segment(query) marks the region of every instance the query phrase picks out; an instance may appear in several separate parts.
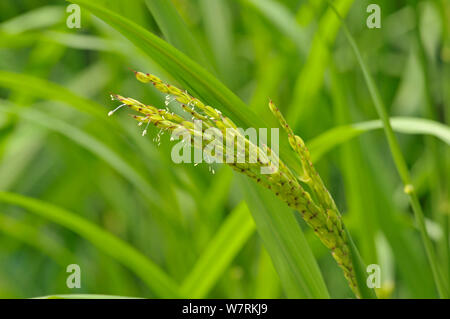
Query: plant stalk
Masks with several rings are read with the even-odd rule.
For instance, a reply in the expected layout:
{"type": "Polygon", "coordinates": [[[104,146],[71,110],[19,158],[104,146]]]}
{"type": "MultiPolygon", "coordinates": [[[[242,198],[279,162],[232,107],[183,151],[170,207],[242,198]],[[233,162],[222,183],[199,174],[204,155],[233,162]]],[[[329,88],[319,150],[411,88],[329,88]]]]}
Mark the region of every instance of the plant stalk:
{"type": "Polygon", "coordinates": [[[341,20],[344,32],[353,50],[359,64],[361,68],[376,110],[382,122],[392,156],[398,172],[404,185],[404,192],[408,195],[411,206],[413,210],[418,229],[419,229],[426,252],[432,271],[437,290],[441,298],[447,298],[447,292],[444,283],[440,274],[436,256],[431,240],[426,229],[424,215],[414,187],[411,181],[411,177],[407,165],[400,148],[399,143],[394,133],[383,101],[363,59],[356,43],[345,22],[333,4],[329,1],[330,6],[341,20]]]}

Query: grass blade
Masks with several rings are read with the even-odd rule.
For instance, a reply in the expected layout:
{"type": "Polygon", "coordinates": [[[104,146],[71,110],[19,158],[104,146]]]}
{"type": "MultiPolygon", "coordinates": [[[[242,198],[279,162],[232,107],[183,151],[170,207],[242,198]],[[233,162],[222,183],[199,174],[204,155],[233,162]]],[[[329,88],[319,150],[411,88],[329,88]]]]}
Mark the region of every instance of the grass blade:
{"type": "Polygon", "coordinates": [[[439,267],[434,249],[426,228],[424,216],[422,209],[413,185],[412,184],[410,174],[405,160],[402,153],[397,139],[392,128],[386,108],[379,92],[371,75],[367,66],[362,57],[357,44],[339,13],[332,3],[329,1],[330,6],[342,22],[343,26],[344,32],[352,48],[363,73],[367,85],[376,110],[383,124],[384,129],[395,165],[405,187],[405,192],[409,197],[410,201],[422,239],[433,274],[437,290],[442,298],[448,298],[448,293],[445,284],[440,273],[439,267]]]}
{"type": "MultiPolygon", "coordinates": [[[[332,11],[328,9],[320,21],[316,33],[313,40],[309,55],[296,81],[291,105],[288,109],[287,117],[291,119],[293,129],[295,129],[303,118],[302,124],[307,123],[310,119],[308,112],[314,108],[314,103],[322,87],[324,80],[324,76],[326,69],[329,64],[330,56],[329,48],[334,42],[337,36],[340,25],[339,19],[335,18],[332,11]]],[[[336,5],[342,14],[347,13],[355,0],[337,0],[336,5]]]]}
{"type": "MultiPolygon", "coordinates": [[[[320,159],[322,156],[333,148],[350,140],[366,132],[383,128],[383,123],[379,120],[374,120],[372,121],[362,122],[346,125],[334,127],[314,138],[307,143],[311,151],[312,158],[316,160],[320,159]]],[[[405,117],[393,117],[391,120],[391,124],[394,131],[407,134],[424,134],[436,137],[450,146],[450,129],[446,126],[438,122],[426,119],[405,117]]]]}
{"type": "Polygon", "coordinates": [[[0,30],[8,34],[16,34],[32,30],[49,27],[58,23],[61,22],[64,16],[64,11],[62,7],[58,5],[59,6],[44,6],[27,12],[23,14],[17,16],[9,20],[5,21],[0,24],[0,30]]]}
{"type": "Polygon", "coordinates": [[[0,232],[12,237],[19,241],[31,246],[35,248],[51,258],[61,266],[65,267],[70,260],[74,260],[75,257],[62,245],[60,241],[55,241],[55,238],[47,235],[41,232],[35,227],[17,219],[9,217],[1,212],[0,214],[0,232]]]}
{"type": "Polygon", "coordinates": [[[244,194],[256,224],[258,232],[262,239],[266,248],[271,256],[272,260],[280,278],[285,292],[288,298],[330,298],[319,268],[293,212],[285,205],[274,199],[272,193],[256,185],[241,176],[242,184],[245,189],[244,194]]]}
{"type": "Polygon", "coordinates": [[[34,96],[63,102],[76,108],[82,111],[102,119],[105,119],[105,111],[96,103],[72,93],[71,91],[57,84],[32,76],[5,71],[0,71],[0,85],[14,90],[18,90],[29,93],[32,93],[34,96]]]}
{"type": "Polygon", "coordinates": [[[184,295],[189,296],[189,298],[205,298],[205,297],[223,272],[229,265],[236,255],[254,232],[255,226],[250,213],[245,203],[241,202],[230,214],[228,218],[223,223],[217,233],[199,259],[191,272],[183,283],[181,289],[184,295]]]}
{"type": "Polygon", "coordinates": [[[107,163],[126,179],[128,180],[140,190],[144,196],[150,200],[154,205],[160,201],[156,191],[137,171],[118,155],[104,144],[81,130],[55,118],[52,118],[36,110],[27,110],[24,112],[17,111],[12,108],[7,109],[3,108],[0,111],[5,111],[14,113],[22,117],[27,120],[57,132],[63,135],[77,143],[104,160],[107,163]]]}
{"type": "Polygon", "coordinates": [[[207,61],[205,56],[201,50],[193,35],[189,30],[188,27],[178,12],[171,0],[145,0],[145,3],[155,19],[164,36],[168,42],[191,58],[199,61],[204,66],[208,66],[207,61]]]}
{"type": "MultiPolygon", "coordinates": [[[[395,253],[397,264],[397,271],[411,291],[410,298],[428,298],[436,296],[433,285],[433,280],[428,266],[420,254],[410,248],[409,242],[413,242],[405,235],[411,235],[410,228],[399,220],[399,215],[391,201],[391,190],[384,186],[388,181],[377,183],[377,178],[382,179],[377,168],[371,165],[371,160],[377,163],[378,159],[361,147],[359,141],[352,141],[343,145],[340,149],[341,160],[348,211],[348,217],[358,220],[358,227],[352,228],[352,233],[356,235],[362,255],[368,264],[378,263],[386,274],[383,263],[387,256],[381,253],[390,249],[379,250],[385,245],[379,246],[379,238],[384,236],[379,232],[382,231],[388,240],[390,245],[395,253]]],[[[351,122],[351,116],[346,96],[347,88],[344,76],[340,76],[332,65],[332,92],[336,117],[339,124],[345,124],[351,122]]],[[[381,289],[376,292],[380,294],[380,298],[389,298],[393,288],[401,289],[388,280],[393,277],[383,276],[381,289]]]]}
{"type": "Polygon", "coordinates": [[[276,1],[270,0],[241,0],[242,2],[250,4],[255,8],[277,27],[286,37],[290,38],[293,43],[295,43],[300,53],[304,56],[307,54],[309,43],[308,35],[297,22],[295,16],[282,4],[276,1]]]}
{"type": "Polygon", "coordinates": [[[182,83],[185,88],[189,88],[199,96],[212,104],[223,105],[224,108],[243,123],[253,127],[257,118],[251,120],[245,117],[253,114],[238,97],[206,70],[184,54],[166,42],[155,35],[129,20],[116,13],[111,11],[100,5],[91,1],[81,0],[70,1],[81,5],[122,33],[124,36],[170,73],[176,75],[176,79],[182,83]]]}
{"type": "Polygon", "coordinates": [[[233,23],[231,14],[230,5],[227,1],[219,0],[201,0],[199,3],[202,13],[205,33],[214,56],[215,64],[219,74],[226,84],[232,88],[236,88],[236,62],[233,41],[234,40],[232,31],[233,27],[232,23],[233,23]]]}
{"type": "Polygon", "coordinates": [[[358,287],[362,298],[367,299],[376,299],[377,297],[373,289],[369,288],[366,283],[367,277],[366,267],[358,251],[348,230],[346,230],[349,243],[350,250],[350,254],[352,259],[355,270],[355,274],[358,287]]]}
{"type": "MultiPolygon", "coordinates": [[[[190,58],[163,40],[138,25],[101,5],[85,0],[71,0],[71,2],[81,5],[122,33],[125,37],[155,61],[169,73],[175,76],[178,81],[182,84],[184,88],[190,89],[197,97],[204,100],[212,105],[220,105],[225,113],[243,127],[252,127],[257,128],[270,126],[262,120],[236,95],[216,78],[190,58]]],[[[286,143],[281,143],[280,148],[281,156],[290,167],[295,170],[299,170],[299,165],[286,143]]]]}
{"type": "Polygon", "coordinates": [[[139,276],[158,297],[165,298],[175,298],[180,297],[177,285],[155,264],[130,245],[92,223],[71,212],[64,209],[45,202],[17,194],[6,192],[0,192],[0,202],[19,206],[50,221],[69,229],[94,244],[97,248],[110,256],[131,270],[139,276]]]}

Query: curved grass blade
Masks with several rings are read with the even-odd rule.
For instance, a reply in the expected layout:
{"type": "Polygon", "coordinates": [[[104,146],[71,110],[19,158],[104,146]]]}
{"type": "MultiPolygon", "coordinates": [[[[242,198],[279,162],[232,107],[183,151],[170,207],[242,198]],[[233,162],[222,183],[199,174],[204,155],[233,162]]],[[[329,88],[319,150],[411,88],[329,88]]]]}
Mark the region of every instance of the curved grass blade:
{"type": "MultiPolygon", "coordinates": [[[[117,30],[154,61],[175,77],[184,87],[192,91],[191,93],[204,100],[211,105],[221,106],[221,109],[240,125],[253,128],[270,127],[259,117],[236,95],[216,78],[197,63],[169,44],[155,35],[138,25],[101,5],[85,0],[70,0],[71,2],[76,3],[84,7],[117,30]]],[[[280,146],[280,152],[283,159],[293,170],[300,171],[299,165],[287,144],[283,141],[280,146]]]]}
{"type": "Polygon", "coordinates": [[[390,119],[383,101],[367,66],[363,59],[355,40],[351,34],[345,22],[331,1],[328,1],[329,5],[334,11],[343,24],[344,33],[347,38],[359,64],[363,74],[376,110],[382,122],[385,133],[394,162],[405,188],[405,193],[408,195],[422,239],[433,274],[435,284],[441,298],[447,298],[448,296],[446,285],[443,281],[443,276],[440,275],[440,271],[433,245],[427,231],[425,224],[425,220],[422,208],[411,180],[410,174],[405,160],[401,151],[400,146],[391,124],[390,119]]]}
{"type": "Polygon", "coordinates": [[[285,35],[294,43],[295,43],[302,56],[306,56],[308,51],[309,43],[309,34],[298,24],[294,15],[284,6],[280,2],[271,0],[241,0],[241,2],[249,4],[255,8],[270,21],[285,35]]]}
{"type": "Polygon", "coordinates": [[[358,287],[362,298],[367,299],[376,299],[377,297],[373,289],[369,288],[366,281],[367,277],[366,267],[349,233],[347,229],[346,229],[348,241],[349,241],[350,253],[353,263],[355,270],[355,274],[358,287]]]}
{"type": "Polygon", "coordinates": [[[84,7],[113,27],[120,32],[130,41],[170,73],[175,75],[177,80],[183,84],[183,87],[191,89],[200,97],[212,104],[221,105],[233,116],[249,126],[255,126],[254,123],[258,121],[256,117],[252,119],[246,118],[253,113],[246,107],[245,103],[241,100],[225,86],[206,70],[184,54],[166,42],[150,32],[129,20],[92,1],[82,0],[71,0],[71,2],[76,3],[84,7]]]}
{"type": "Polygon", "coordinates": [[[44,254],[48,256],[61,266],[66,267],[69,261],[74,259],[73,254],[61,245],[60,241],[55,241],[55,239],[40,232],[34,227],[17,219],[9,217],[2,213],[0,213],[0,232],[12,237],[21,242],[31,246],[42,252],[44,254]]]}
{"type": "MultiPolygon", "coordinates": [[[[372,121],[362,122],[353,124],[335,127],[310,140],[307,144],[311,152],[312,158],[316,161],[333,148],[350,140],[366,132],[383,128],[383,123],[379,120],[374,120],[372,121]]],[[[450,146],[450,128],[438,122],[426,119],[405,117],[393,117],[391,120],[391,124],[394,131],[407,134],[424,134],[436,137],[450,146]]]]}
{"type": "Polygon", "coordinates": [[[131,137],[144,153],[150,158],[154,158],[155,150],[151,148],[151,144],[147,143],[127,127],[110,120],[106,115],[106,112],[103,106],[86,98],[80,96],[58,84],[32,76],[4,71],[0,71],[0,85],[15,90],[19,90],[31,95],[38,97],[61,102],[73,108],[91,115],[102,122],[102,125],[109,126],[112,132],[118,131],[119,128],[125,128],[125,132],[131,137]]]}
{"type": "Polygon", "coordinates": [[[285,292],[288,298],[329,298],[329,294],[316,261],[312,253],[295,216],[291,210],[284,204],[273,198],[274,194],[256,185],[252,185],[250,181],[239,175],[244,189],[244,195],[256,224],[258,232],[262,239],[267,250],[271,256],[273,262],[279,276],[285,292]]]}
{"type": "MultiPolygon", "coordinates": [[[[219,105],[234,119],[241,125],[258,128],[268,126],[258,117],[233,93],[204,69],[186,56],[156,36],[141,27],[100,5],[84,0],[73,0],[73,2],[83,6],[116,29],[170,73],[185,87],[193,91],[197,96],[214,105],[219,105]]],[[[306,242],[296,243],[298,229],[283,235],[283,240],[272,250],[272,254],[277,254],[277,250],[280,246],[285,251],[292,249],[295,257],[285,254],[283,258],[288,266],[283,273],[286,286],[290,286],[291,296],[306,296],[326,298],[328,294],[319,270],[311,253],[307,254],[305,258],[299,257],[300,252],[294,252],[298,248],[309,250],[306,242]],[[289,271],[293,271],[295,277],[290,277],[289,271]],[[311,282],[312,286],[308,287],[307,282],[311,282]],[[298,267],[304,269],[299,271],[298,267]],[[314,273],[312,277],[307,276],[314,273]]],[[[299,164],[286,144],[282,144],[280,148],[282,157],[294,169],[299,168],[299,164]]],[[[283,231],[275,226],[265,237],[267,242],[271,240],[271,236],[276,236],[283,231]]],[[[277,217],[275,206],[269,215],[277,217]]],[[[282,224],[287,222],[278,220],[282,224]]],[[[295,227],[288,224],[286,227],[295,227]]]]}
{"type": "Polygon", "coordinates": [[[216,69],[225,83],[232,88],[236,88],[236,75],[237,67],[233,45],[234,38],[233,29],[233,20],[231,14],[231,4],[226,1],[220,0],[201,0],[199,3],[200,9],[202,13],[202,18],[204,26],[204,31],[207,37],[208,43],[211,48],[214,57],[216,69]]]}
{"type": "Polygon", "coordinates": [[[19,206],[50,221],[69,229],[92,243],[100,250],[112,257],[138,275],[157,296],[163,298],[176,298],[180,297],[177,285],[154,263],[130,245],[94,224],[75,214],[64,209],[46,202],[23,196],[18,194],[6,192],[0,192],[0,202],[19,206]]]}
{"type": "MultiPolygon", "coordinates": [[[[332,10],[327,10],[319,22],[318,27],[313,39],[309,55],[296,81],[293,94],[292,102],[287,110],[287,116],[290,120],[295,131],[302,118],[306,121],[310,121],[310,117],[306,116],[314,109],[314,103],[323,85],[325,72],[330,60],[330,53],[329,48],[334,42],[337,36],[340,25],[340,21],[333,14],[332,10]]],[[[344,15],[348,12],[355,0],[336,0],[335,4],[344,15]]]]}
{"type": "Polygon", "coordinates": [[[156,205],[159,201],[156,190],[131,166],[118,155],[104,144],[98,140],[76,128],[60,120],[48,116],[38,111],[27,109],[24,113],[7,106],[0,108],[0,111],[8,112],[16,114],[27,120],[59,133],[74,141],[102,159],[112,167],[127,180],[128,180],[139,189],[146,198],[156,205]]]}
{"type": "Polygon", "coordinates": [[[212,239],[191,272],[184,281],[181,287],[183,294],[192,298],[205,298],[209,291],[214,285],[221,275],[254,232],[255,226],[250,213],[245,203],[241,202],[230,214],[221,226],[217,233],[212,239]]]}
{"type": "Polygon", "coordinates": [[[145,0],[146,5],[152,14],[167,41],[168,42],[191,58],[199,61],[201,65],[206,66],[208,65],[206,58],[200,46],[196,41],[193,35],[189,30],[188,27],[178,12],[171,0],[145,0]]]}
{"type": "Polygon", "coordinates": [[[102,119],[105,119],[104,110],[96,103],[72,93],[71,91],[57,84],[32,76],[5,71],[0,71],[0,86],[6,87],[15,90],[19,90],[25,92],[32,93],[34,96],[64,102],[75,107],[82,111],[102,119]]]}
{"type": "Polygon", "coordinates": [[[281,284],[277,273],[270,256],[266,249],[262,245],[261,248],[258,264],[258,271],[257,276],[254,281],[253,288],[254,291],[253,298],[260,299],[275,299],[280,297],[281,293],[281,284]]]}
{"type": "MultiPolygon", "coordinates": [[[[175,76],[184,86],[192,90],[197,96],[214,105],[219,105],[234,119],[240,124],[253,127],[267,127],[264,122],[248,109],[242,101],[221,83],[196,63],[162,40],[139,26],[117,14],[97,4],[83,0],[72,0],[74,2],[82,5],[126,36],[127,38],[156,61],[171,74],[175,76]]],[[[284,258],[288,260],[288,269],[293,272],[294,278],[289,275],[284,278],[287,285],[294,289],[297,296],[328,296],[319,271],[311,254],[302,270],[297,270],[296,265],[306,262],[302,259],[285,254],[284,258]],[[312,280],[303,274],[310,274],[313,267],[315,275],[312,280]],[[310,280],[313,285],[311,289],[304,283],[310,280]]],[[[282,156],[290,167],[298,169],[299,165],[286,143],[280,146],[282,156]]],[[[285,251],[297,249],[294,233],[290,232],[278,245],[285,251]]],[[[266,239],[272,240],[274,236],[282,235],[281,224],[272,229],[272,233],[267,233],[266,239]]],[[[275,207],[271,214],[277,217],[275,207]]],[[[276,248],[271,253],[276,254],[276,248]]],[[[275,222],[280,221],[275,218],[275,222]]],[[[299,256],[297,252],[294,256],[299,256]]]]}
{"type": "MultiPolygon", "coordinates": [[[[381,255],[381,248],[378,244],[379,238],[383,236],[379,231],[383,232],[395,254],[398,265],[397,270],[413,294],[408,295],[413,298],[427,298],[436,296],[433,285],[433,280],[429,268],[422,260],[422,256],[415,251],[408,242],[412,243],[409,238],[405,238],[407,234],[411,236],[409,227],[398,220],[399,216],[391,201],[391,190],[385,187],[386,180],[378,173],[378,169],[371,164],[369,158],[375,162],[380,159],[373,158],[372,154],[364,154],[367,149],[363,149],[358,142],[353,141],[343,144],[339,151],[341,159],[348,212],[348,216],[359,221],[357,227],[351,229],[353,234],[357,233],[358,243],[365,261],[369,264],[379,263],[385,273],[390,271],[383,268],[383,261],[386,257],[381,255]],[[367,191],[360,192],[361,188],[367,191]]],[[[351,117],[348,107],[345,93],[347,89],[344,78],[339,75],[333,64],[331,64],[332,79],[332,85],[331,89],[337,121],[344,126],[350,122],[351,117]]],[[[389,276],[383,276],[383,281],[381,289],[376,291],[380,293],[380,298],[386,298],[391,288],[395,288],[395,284],[389,285],[389,276]]]]}
{"type": "Polygon", "coordinates": [[[4,32],[8,34],[17,34],[32,30],[43,28],[47,28],[56,24],[63,21],[64,17],[64,10],[62,6],[58,5],[50,5],[46,6],[43,6],[33,10],[28,11],[24,13],[6,21],[0,23],[0,31],[4,32]]]}

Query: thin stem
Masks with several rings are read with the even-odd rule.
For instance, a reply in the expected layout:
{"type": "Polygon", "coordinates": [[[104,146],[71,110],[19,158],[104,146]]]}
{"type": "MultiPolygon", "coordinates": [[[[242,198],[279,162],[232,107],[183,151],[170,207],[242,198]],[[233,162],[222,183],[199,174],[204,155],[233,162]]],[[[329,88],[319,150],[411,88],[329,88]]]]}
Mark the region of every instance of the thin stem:
{"type": "MultiPolygon", "coordinates": [[[[445,168],[441,159],[439,146],[437,141],[431,137],[426,137],[425,144],[431,157],[434,168],[431,172],[429,183],[435,191],[431,195],[431,204],[432,216],[445,231],[447,224],[447,216],[441,209],[440,201],[445,195],[445,168]]],[[[419,63],[423,77],[425,103],[427,116],[433,120],[438,120],[438,113],[435,98],[432,91],[431,84],[435,70],[430,69],[430,65],[420,31],[421,21],[421,16],[420,3],[412,3],[415,7],[415,14],[416,26],[414,32],[416,40],[419,63]]],[[[438,260],[442,260],[441,256],[445,258],[449,254],[448,245],[448,236],[444,236],[436,247],[438,260]]],[[[450,286],[446,283],[447,290],[450,286]]]]}
{"type": "Polygon", "coordinates": [[[426,252],[432,271],[436,287],[441,298],[447,298],[447,293],[442,278],[439,273],[438,265],[435,252],[430,238],[426,229],[424,215],[415,190],[411,182],[410,174],[405,160],[402,153],[397,139],[390,124],[390,120],[383,102],[375,84],[362,57],[357,45],[348,28],[345,22],[333,4],[329,1],[330,6],[342,22],[343,29],[348,40],[360,65],[372,99],[379,117],[382,121],[389,146],[395,165],[404,185],[405,193],[409,196],[409,200],[414,213],[417,225],[421,234],[422,240],[424,244],[426,252]]]}

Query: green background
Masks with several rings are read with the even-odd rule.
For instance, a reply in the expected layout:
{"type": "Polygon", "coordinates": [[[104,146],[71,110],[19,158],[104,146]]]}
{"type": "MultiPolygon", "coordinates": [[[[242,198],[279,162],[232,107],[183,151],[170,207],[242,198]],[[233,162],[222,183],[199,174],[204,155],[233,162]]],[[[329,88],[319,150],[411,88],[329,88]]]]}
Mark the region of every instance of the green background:
{"type": "MultiPolygon", "coordinates": [[[[214,165],[215,175],[207,165],[174,164],[169,155],[173,144],[166,133],[159,143],[153,140],[159,132],[152,127],[146,137],[124,110],[109,118],[106,113],[118,105],[109,98],[110,91],[148,103],[163,108],[165,96],[137,81],[130,69],[152,73],[202,99],[234,119],[241,127],[277,126],[267,106],[269,99],[274,100],[298,135],[308,143],[316,167],[343,214],[344,221],[365,263],[381,265],[381,298],[437,298],[438,294],[423,244],[362,71],[334,11],[322,0],[191,0],[73,1],[81,4],[81,28],[69,29],[66,24],[68,2],[58,1],[0,1],[0,298],[25,298],[61,294],[93,294],[161,298],[341,298],[354,297],[333,258],[302,220],[276,197],[223,165],[214,165]],[[69,289],[66,285],[68,264],[81,266],[81,289],[69,289]]],[[[391,118],[424,213],[442,281],[448,294],[450,275],[449,226],[450,135],[448,126],[450,106],[450,2],[446,0],[412,1],[390,1],[337,0],[333,1],[354,37],[391,118]],[[381,29],[368,29],[366,6],[374,2],[381,7],[381,29]]]]}

